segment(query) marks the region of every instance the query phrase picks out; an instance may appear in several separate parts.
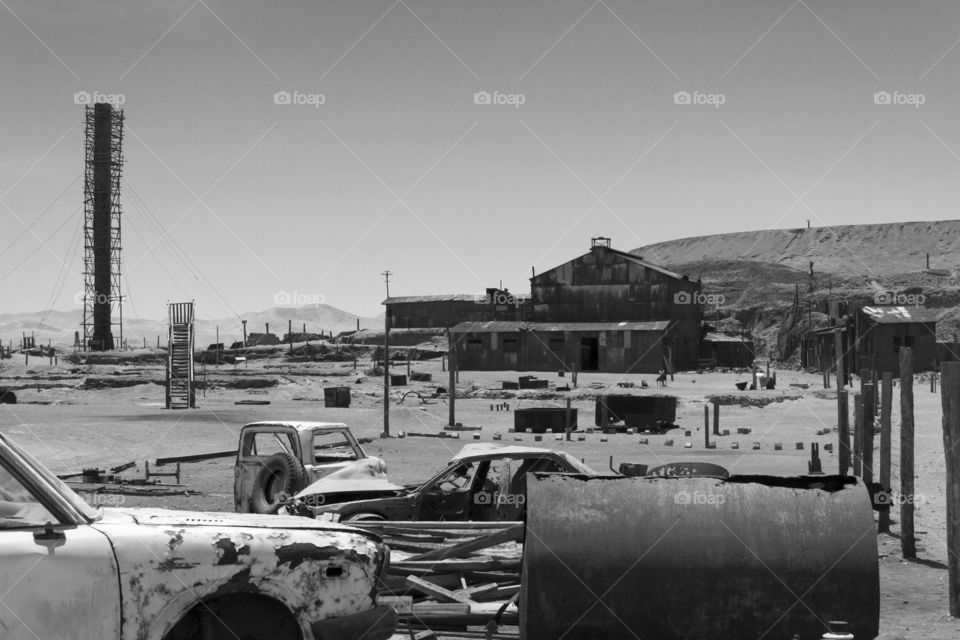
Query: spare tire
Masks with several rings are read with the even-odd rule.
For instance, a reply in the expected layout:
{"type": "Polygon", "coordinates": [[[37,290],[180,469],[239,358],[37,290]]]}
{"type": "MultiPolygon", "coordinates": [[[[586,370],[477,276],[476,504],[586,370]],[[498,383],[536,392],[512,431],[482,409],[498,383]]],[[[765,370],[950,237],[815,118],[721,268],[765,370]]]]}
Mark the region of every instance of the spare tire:
{"type": "Polygon", "coordinates": [[[284,495],[292,495],[296,493],[302,488],[304,479],[304,471],[298,460],[289,454],[281,452],[273,455],[265,460],[258,474],[251,499],[251,508],[254,513],[265,514],[276,514],[280,506],[279,496],[284,495]]]}

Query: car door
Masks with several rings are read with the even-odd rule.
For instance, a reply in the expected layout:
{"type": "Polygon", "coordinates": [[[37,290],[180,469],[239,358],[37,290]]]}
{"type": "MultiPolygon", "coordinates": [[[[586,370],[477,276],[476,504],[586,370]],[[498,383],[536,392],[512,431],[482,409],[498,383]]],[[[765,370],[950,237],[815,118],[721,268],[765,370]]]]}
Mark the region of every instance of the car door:
{"type": "MultiPolygon", "coordinates": [[[[29,471],[3,457],[0,461],[0,638],[7,640],[31,640],[56,638],[60,640],[113,640],[121,638],[121,602],[118,571],[112,547],[106,536],[81,520],[62,513],[44,492],[44,481],[29,477],[29,471]]],[[[0,449],[0,455],[10,451],[0,449]]]]}
{"type": "Polygon", "coordinates": [[[235,469],[234,497],[236,513],[251,513],[251,498],[257,484],[257,478],[265,460],[273,454],[283,452],[287,453],[300,460],[297,439],[291,430],[281,427],[263,426],[241,432],[240,443],[235,469]]]}
{"type": "Polygon", "coordinates": [[[476,482],[482,478],[488,463],[484,461],[479,463],[463,463],[449,469],[421,489],[418,497],[417,520],[467,520],[470,509],[470,502],[473,496],[476,482]]]}

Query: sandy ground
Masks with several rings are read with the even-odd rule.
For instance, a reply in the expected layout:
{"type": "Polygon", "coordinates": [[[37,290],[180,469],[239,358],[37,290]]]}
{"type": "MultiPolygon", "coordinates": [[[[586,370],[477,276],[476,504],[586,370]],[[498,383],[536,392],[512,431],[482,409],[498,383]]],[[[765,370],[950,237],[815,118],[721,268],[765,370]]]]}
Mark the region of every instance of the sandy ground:
{"type": "MultiPolygon", "coordinates": [[[[76,388],[86,375],[130,375],[133,369],[121,366],[79,371],[30,362],[31,374],[17,359],[4,361],[0,384],[18,387],[18,405],[0,405],[0,430],[24,446],[57,473],[79,472],[83,467],[109,467],[137,460],[127,477],[143,477],[143,462],[165,456],[232,449],[242,424],[267,418],[347,422],[357,436],[374,439],[364,449],[386,460],[391,478],[400,483],[425,479],[473,437],[464,432],[460,440],[414,437],[383,439],[382,381],[354,373],[352,363],[301,363],[279,366],[279,361],[256,361],[238,369],[228,365],[206,369],[212,382],[254,376],[278,378],[278,387],[245,390],[216,387],[199,396],[196,410],[170,411],[163,409],[163,387],[149,383],[124,388],[89,391],[76,388]],[[351,385],[354,404],[348,409],[326,409],[323,405],[323,387],[351,385]],[[241,399],[269,400],[271,405],[235,405],[241,399]]],[[[594,395],[606,391],[623,392],[615,385],[625,377],[611,374],[580,374],[577,389],[540,399],[541,392],[501,392],[499,381],[516,378],[516,373],[461,372],[458,394],[456,405],[456,421],[480,427],[481,441],[491,441],[494,433],[502,433],[503,441],[563,449],[599,471],[628,460],[654,465],[677,460],[710,460],[736,473],[805,474],[811,442],[820,442],[824,472],[837,472],[836,454],[824,451],[822,445],[836,440],[835,433],[817,436],[818,430],[836,425],[836,391],[822,389],[821,376],[780,370],[777,389],[743,393],[751,399],[768,398],[766,406],[723,406],[720,427],[735,435],[717,437],[717,450],[705,450],[703,432],[705,397],[736,394],[734,383],[750,377],[733,373],[678,373],[665,390],[655,389],[652,376],[628,376],[633,383],[646,377],[652,393],[663,391],[679,396],[678,429],[663,435],[644,435],[650,444],[639,444],[640,436],[587,434],[585,441],[559,442],[549,433],[536,443],[532,434],[510,434],[516,407],[563,406],[566,396],[579,411],[581,427],[593,427],[594,395]],[[490,411],[490,405],[508,401],[511,411],[490,411]],[[751,427],[750,435],[736,435],[737,427],[751,427]],[[730,449],[735,440],[741,449],[730,449]]],[[[931,393],[928,382],[918,376],[916,387],[916,522],[919,562],[905,562],[899,557],[899,512],[893,511],[892,534],[878,536],[881,579],[881,630],[889,637],[957,638],[960,634],[960,621],[948,617],[945,526],[944,467],[939,393],[931,393]]],[[[201,495],[156,497],[112,496],[108,504],[232,511],[233,460],[222,459],[183,466],[183,485],[201,495]]],[[[431,389],[448,383],[439,361],[414,363],[414,370],[432,373],[435,381],[394,388],[390,433],[439,433],[447,423],[449,409],[445,398],[431,398],[431,389]],[[401,395],[418,390],[425,400],[411,394],[400,404],[401,395]]],[[[894,488],[899,485],[899,388],[894,389],[893,413],[894,488]]],[[[539,373],[557,384],[569,384],[569,379],[539,373]]],[[[161,380],[163,369],[151,368],[146,376],[161,380]]]]}

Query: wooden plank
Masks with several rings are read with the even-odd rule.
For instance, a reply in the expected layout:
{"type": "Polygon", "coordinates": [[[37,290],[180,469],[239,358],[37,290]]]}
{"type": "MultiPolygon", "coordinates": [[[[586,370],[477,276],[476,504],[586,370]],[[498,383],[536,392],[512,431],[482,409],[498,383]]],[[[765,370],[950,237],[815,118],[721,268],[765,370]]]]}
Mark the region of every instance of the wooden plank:
{"type": "Polygon", "coordinates": [[[459,571],[499,571],[506,570],[520,572],[522,561],[518,558],[485,558],[481,559],[425,561],[402,561],[392,562],[388,571],[393,574],[405,574],[428,575],[434,573],[445,573],[459,571]]]}
{"type": "Polygon", "coordinates": [[[154,461],[156,466],[160,466],[171,463],[184,462],[182,463],[193,462],[197,462],[214,459],[229,457],[237,457],[238,450],[231,450],[229,451],[224,451],[200,454],[195,454],[162,458],[158,458],[154,461]]]}
{"type": "Polygon", "coordinates": [[[478,604],[468,596],[458,594],[457,592],[446,589],[414,575],[408,575],[406,578],[407,583],[412,587],[416,588],[420,591],[426,593],[442,602],[455,602],[470,605],[478,604]]]}
{"type": "Polygon", "coordinates": [[[459,558],[479,550],[506,543],[518,541],[524,536],[524,524],[517,524],[507,529],[488,535],[432,551],[406,559],[407,562],[413,561],[442,560],[449,558],[459,558]]]}

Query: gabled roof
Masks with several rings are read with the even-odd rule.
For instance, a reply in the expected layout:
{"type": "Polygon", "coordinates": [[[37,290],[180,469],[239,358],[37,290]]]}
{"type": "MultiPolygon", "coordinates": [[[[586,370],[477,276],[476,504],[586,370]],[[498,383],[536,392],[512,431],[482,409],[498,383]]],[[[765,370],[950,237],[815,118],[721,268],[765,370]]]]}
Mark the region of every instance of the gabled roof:
{"type": "MultiPolygon", "coordinates": [[[[620,257],[629,262],[634,263],[662,274],[680,280],[685,280],[683,275],[669,270],[661,266],[646,261],[640,256],[627,252],[604,246],[604,250],[620,257]]],[[[533,276],[531,280],[535,279],[547,272],[552,271],[563,265],[560,265],[544,271],[539,274],[533,276]]],[[[574,260],[581,258],[590,253],[589,251],[573,259],[574,260]]]]}
{"type": "Polygon", "coordinates": [[[942,309],[929,309],[918,306],[865,306],[860,309],[866,316],[875,322],[882,324],[903,323],[936,323],[946,311],[942,309]]]}
{"type": "Polygon", "coordinates": [[[670,320],[655,321],[592,322],[580,323],[540,323],[516,321],[461,322],[449,330],[454,333],[480,333],[533,331],[537,332],[582,331],[665,331],[669,328],[670,320]]]}

